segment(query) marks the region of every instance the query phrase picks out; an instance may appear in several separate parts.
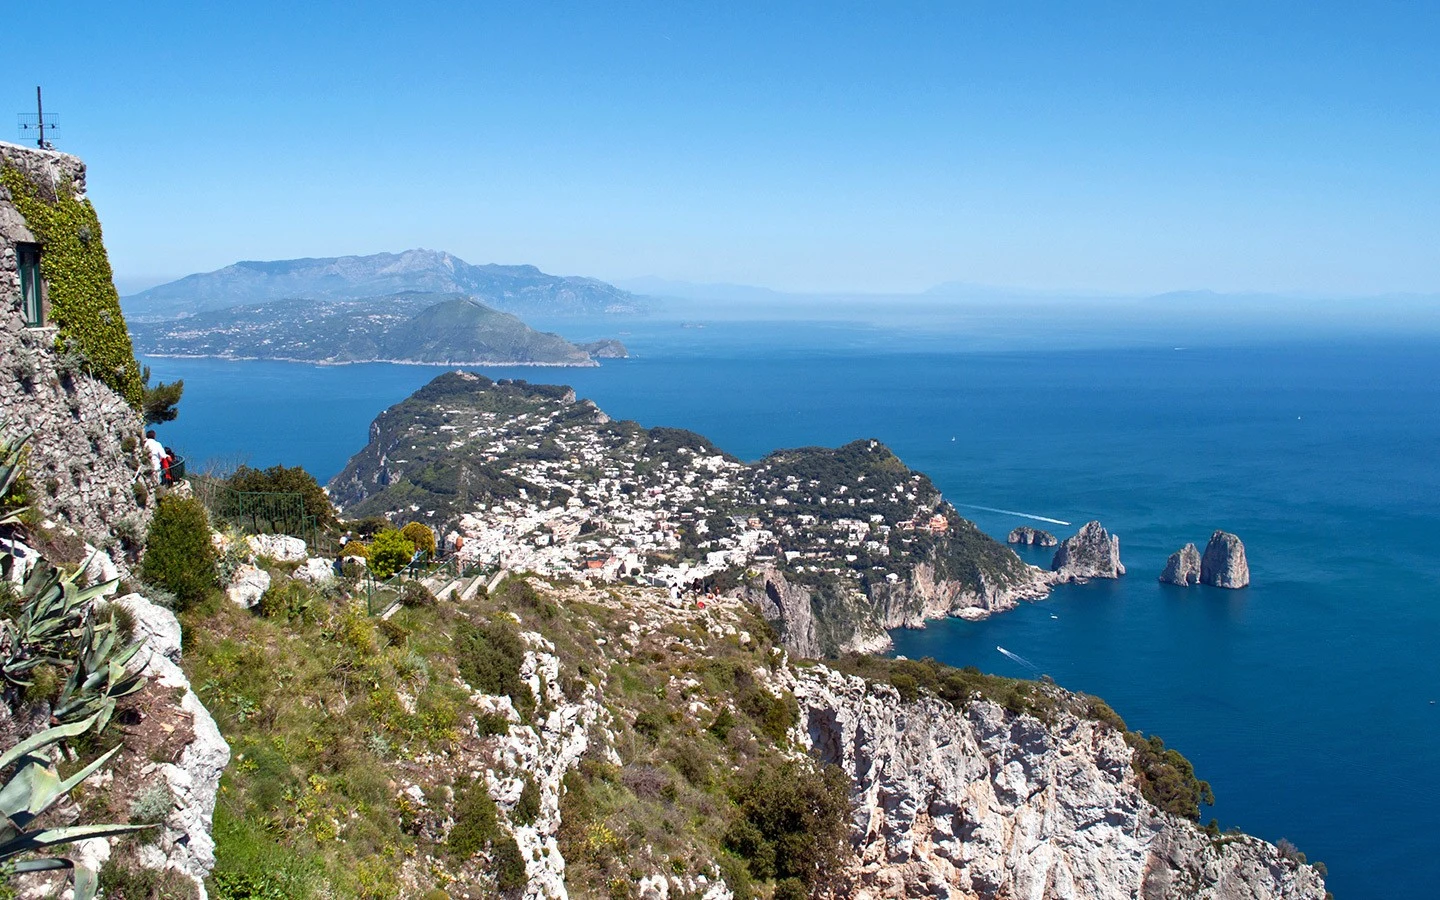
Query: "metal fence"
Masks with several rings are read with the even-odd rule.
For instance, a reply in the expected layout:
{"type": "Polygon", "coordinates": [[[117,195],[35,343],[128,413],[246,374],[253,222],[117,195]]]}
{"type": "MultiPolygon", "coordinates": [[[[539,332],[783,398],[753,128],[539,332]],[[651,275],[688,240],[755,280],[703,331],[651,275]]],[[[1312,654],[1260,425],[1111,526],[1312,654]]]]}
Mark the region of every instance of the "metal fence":
{"type": "Polygon", "coordinates": [[[441,560],[424,559],[413,562],[384,579],[377,579],[367,568],[361,578],[365,590],[367,613],[372,616],[382,614],[395,603],[400,601],[406,582],[438,578],[451,580],[477,577],[486,572],[488,568],[477,563],[463,563],[454,555],[441,560]]]}
{"type": "Polygon", "coordinates": [[[196,475],[189,478],[192,490],[214,517],[250,534],[284,534],[303,539],[314,554],[331,555],[338,547],[333,538],[320,527],[317,517],[307,513],[303,495],[296,492],[254,492],[233,490],[221,479],[196,475]]]}

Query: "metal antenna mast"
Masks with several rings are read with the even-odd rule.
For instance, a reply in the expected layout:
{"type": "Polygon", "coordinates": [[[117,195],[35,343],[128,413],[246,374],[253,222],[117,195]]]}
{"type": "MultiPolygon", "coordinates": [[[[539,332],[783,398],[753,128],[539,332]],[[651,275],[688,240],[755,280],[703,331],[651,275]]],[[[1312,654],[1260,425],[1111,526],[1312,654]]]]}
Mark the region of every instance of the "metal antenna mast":
{"type": "Polygon", "coordinates": [[[53,134],[58,128],[53,122],[47,126],[44,118],[41,86],[36,86],[36,93],[37,111],[33,114],[19,114],[19,131],[22,142],[34,138],[37,147],[44,149],[53,149],[53,145],[45,139],[47,129],[53,134]]]}

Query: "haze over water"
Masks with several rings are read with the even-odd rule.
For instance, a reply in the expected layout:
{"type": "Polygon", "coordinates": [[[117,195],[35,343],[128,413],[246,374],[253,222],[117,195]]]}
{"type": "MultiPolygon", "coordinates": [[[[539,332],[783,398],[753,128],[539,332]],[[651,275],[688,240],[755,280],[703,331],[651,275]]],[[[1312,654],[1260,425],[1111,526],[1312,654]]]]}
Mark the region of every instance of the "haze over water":
{"type": "MultiPolygon", "coordinates": [[[[1272,841],[1285,837],[1330,867],[1329,885],[1339,898],[1426,897],[1440,879],[1440,860],[1433,852],[1440,765],[1440,589],[1433,558],[1440,535],[1440,402],[1440,339],[1319,340],[1226,347],[1210,337],[1178,351],[1171,340],[1147,339],[1112,348],[985,350],[965,334],[836,323],[729,323],[689,329],[673,321],[572,325],[574,339],[623,335],[637,357],[589,369],[482,369],[483,375],[572,384],[613,417],[690,428],[746,460],[780,447],[880,438],[993,536],[1034,521],[974,507],[1006,509],[1075,523],[1048,527],[1062,538],[1093,517],[1118,534],[1128,575],[1119,581],[1058,588],[1051,598],[977,623],[950,620],[895,634],[896,652],[1018,676],[1033,674],[995,648],[1020,655],[1066,687],[1103,696],[1135,728],[1165,737],[1213,784],[1218,804],[1203,813],[1272,841]],[[1164,587],[1155,581],[1167,555],[1189,540],[1202,546],[1215,527],[1237,532],[1246,542],[1254,585],[1240,592],[1164,587]]],[[[364,444],[373,416],[444,370],[377,364],[327,368],[284,363],[149,359],[157,377],[187,381],[180,421],[162,428],[162,439],[195,461],[245,456],[252,465],[303,464],[324,481],[364,444]]],[[[1029,561],[1046,566],[1050,552],[1021,549],[1029,561]]]]}

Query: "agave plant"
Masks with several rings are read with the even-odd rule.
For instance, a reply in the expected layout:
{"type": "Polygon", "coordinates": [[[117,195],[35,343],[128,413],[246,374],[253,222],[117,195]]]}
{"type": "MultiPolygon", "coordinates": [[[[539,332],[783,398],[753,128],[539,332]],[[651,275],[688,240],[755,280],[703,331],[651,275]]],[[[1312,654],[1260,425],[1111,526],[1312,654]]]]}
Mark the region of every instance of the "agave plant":
{"type": "Polygon", "coordinates": [[[32,824],[72,789],[102,767],[120,748],[114,747],[67,779],[62,780],[46,750],[64,740],[78,736],[100,723],[97,713],[85,719],[45,730],[22,741],[0,756],[0,771],[16,768],[0,790],[0,813],[5,817],[0,829],[0,862],[14,874],[63,869],[72,869],[75,900],[92,900],[97,888],[96,872],[78,866],[71,860],[60,857],[17,859],[22,856],[87,839],[120,835],[153,827],[148,825],[93,824],[50,828],[31,828],[32,824]]]}
{"type": "MultiPolygon", "coordinates": [[[[75,900],[91,900],[97,891],[97,874],[64,857],[17,858],[89,838],[116,836],[154,826],[146,825],[90,824],[50,828],[30,827],[63,796],[106,764],[120,748],[113,748],[67,779],[62,779],[51,759],[55,745],[93,729],[101,732],[111,719],[117,700],[144,687],[143,675],[127,670],[142,645],[138,641],[123,646],[113,620],[99,621],[93,600],[114,593],[118,580],[82,588],[78,582],[83,569],[65,573],[42,559],[30,571],[19,591],[19,612],[12,618],[0,618],[0,693],[8,700],[33,685],[33,670],[48,664],[69,672],[51,716],[58,724],[23,739],[0,755],[0,773],[11,773],[0,788],[0,871],[16,874],[52,870],[72,870],[75,900]]],[[[21,454],[28,437],[16,441],[0,437],[0,501],[7,497],[20,471],[21,454]]],[[[21,509],[0,516],[0,528],[18,523],[21,509]]],[[[0,550],[0,564],[11,554],[0,550]]]]}
{"type": "Polygon", "coordinates": [[[119,580],[113,580],[85,588],[79,587],[80,568],[70,573],[63,573],[42,560],[31,570],[21,589],[21,611],[14,621],[0,619],[0,676],[15,687],[28,687],[31,683],[28,674],[41,664],[67,666],[73,659],[74,643],[84,635],[85,624],[94,599],[114,593],[119,580]]]}
{"type": "MultiPolygon", "coordinates": [[[[29,439],[29,435],[17,440],[0,437],[0,499],[4,498],[21,472],[21,464],[24,447],[29,439]]],[[[0,526],[18,524],[24,507],[0,513],[0,526]]]]}
{"type": "Polygon", "coordinates": [[[113,621],[97,623],[93,611],[87,617],[72,669],[51,714],[61,723],[94,719],[96,731],[103,730],[112,716],[118,700],[142,689],[146,681],[140,671],[129,671],[127,666],[143,646],[139,641],[121,646],[113,621]]]}

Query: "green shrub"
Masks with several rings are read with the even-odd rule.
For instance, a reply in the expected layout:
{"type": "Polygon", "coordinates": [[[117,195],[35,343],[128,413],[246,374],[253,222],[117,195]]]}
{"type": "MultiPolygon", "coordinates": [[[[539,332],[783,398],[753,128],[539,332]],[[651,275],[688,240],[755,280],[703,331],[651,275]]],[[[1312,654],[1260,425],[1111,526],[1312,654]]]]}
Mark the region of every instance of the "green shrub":
{"type": "Polygon", "coordinates": [[[278,842],[268,830],[265,822],[235,817],[224,802],[217,805],[213,828],[216,845],[216,866],[207,884],[211,900],[305,900],[313,895],[312,885],[316,874],[315,866],[278,842]]]}
{"type": "Polygon", "coordinates": [[[735,717],[728,707],[721,710],[707,730],[717,738],[722,741],[726,740],[730,732],[735,727],[735,717]]]}
{"type": "Polygon", "coordinates": [[[529,687],[520,679],[519,670],[525,654],[525,646],[513,624],[503,619],[481,624],[462,623],[457,629],[454,640],[457,667],[462,678],[473,688],[485,694],[509,696],[522,718],[528,719],[536,707],[536,700],[529,687]]]}
{"type": "Polygon", "coordinates": [[[522,853],[514,837],[508,834],[503,834],[492,841],[491,861],[495,874],[497,886],[501,891],[513,891],[526,885],[526,863],[522,853]]]}
{"type": "Polygon", "coordinates": [[[533,825],[539,815],[541,800],[539,786],[533,778],[526,776],[521,794],[511,814],[512,821],[522,825],[533,825]]]}
{"type": "Polygon", "coordinates": [[[312,586],[296,580],[277,579],[261,597],[258,604],[259,613],[264,617],[287,621],[293,619],[309,620],[312,615],[312,607],[319,595],[312,586]]]}
{"type": "Polygon", "coordinates": [[[658,743],[670,723],[668,714],[652,707],[644,710],[637,714],[634,724],[635,731],[643,736],[652,744],[658,743]]]}
{"type": "Polygon", "coordinates": [[[446,839],[446,844],[451,855],[460,860],[472,858],[500,834],[497,806],[489,795],[484,778],[478,778],[468,784],[460,794],[454,808],[454,823],[446,839]]]}
{"type": "Polygon", "coordinates": [[[158,870],[141,865],[131,845],[122,845],[111,854],[98,873],[98,882],[105,900],[151,900],[156,897],[165,900],[195,900],[199,892],[189,878],[174,870],[158,870]]]}
{"type": "Polygon", "coordinates": [[[798,708],[792,698],[775,696],[757,685],[751,684],[740,691],[737,702],[741,710],[752,719],[759,730],[776,742],[784,742],[788,731],[798,717],[798,708]]]}
{"type": "Polygon", "coordinates": [[[425,585],[418,581],[406,581],[400,591],[400,603],[407,608],[417,608],[432,607],[437,604],[437,598],[425,585]]]}
{"type": "Polygon", "coordinates": [[[841,770],[831,765],[817,772],[810,764],[791,759],[778,763],[761,759],[738,782],[733,796],[740,814],[725,834],[725,848],[746,860],[755,878],[795,879],[812,888],[820,885],[837,870],[846,846],[849,781],[841,770]]]}
{"type": "Polygon", "coordinates": [[[350,540],[341,549],[340,553],[341,557],[350,556],[368,559],[369,553],[369,546],[362,541],[356,540],[350,540]]]}
{"type": "Polygon", "coordinates": [[[140,573],[141,578],[174,594],[183,609],[198,603],[219,586],[216,554],[205,509],[198,500],[167,495],[158,503],[148,531],[140,573]]]}
{"type": "Polygon", "coordinates": [[[429,557],[434,557],[436,550],[436,540],[433,530],[422,523],[416,522],[410,522],[401,529],[401,535],[411,542],[415,549],[429,557]]]}
{"type": "Polygon", "coordinates": [[[1154,805],[1172,814],[1199,822],[1201,804],[1214,805],[1214,796],[1210,784],[1196,778],[1192,764],[1179,752],[1166,747],[1162,739],[1153,735],[1145,739],[1132,731],[1124,736],[1134,751],[1132,767],[1139,779],[1143,796],[1154,805]]]}
{"type": "Polygon", "coordinates": [[[736,900],[749,900],[754,896],[754,892],[750,870],[745,860],[730,852],[722,852],[717,860],[722,879],[730,889],[736,900]]]}
{"type": "Polygon", "coordinates": [[[387,578],[410,563],[416,547],[397,530],[390,529],[378,533],[371,542],[368,555],[370,569],[374,576],[381,579],[387,578]]]}
{"type": "Polygon", "coordinates": [[[801,880],[792,877],[780,880],[777,884],[773,896],[773,900],[809,900],[810,892],[801,880]]]}

